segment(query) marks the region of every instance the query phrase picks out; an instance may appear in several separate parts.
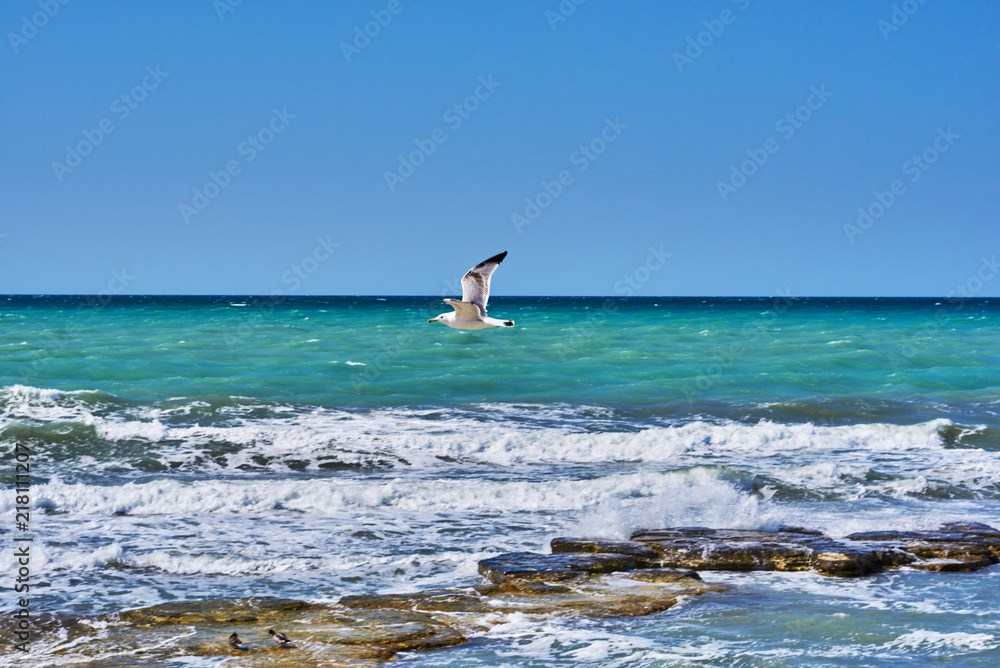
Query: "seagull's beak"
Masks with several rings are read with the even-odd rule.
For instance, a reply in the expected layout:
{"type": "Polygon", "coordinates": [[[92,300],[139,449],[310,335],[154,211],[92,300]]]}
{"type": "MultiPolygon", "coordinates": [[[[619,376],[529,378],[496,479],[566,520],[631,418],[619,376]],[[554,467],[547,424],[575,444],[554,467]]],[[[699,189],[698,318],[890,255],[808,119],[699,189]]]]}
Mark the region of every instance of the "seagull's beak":
{"type": "Polygon", "coordinates": [[[433,319],[429,319],[428,322],[429,323],[435,322],[437,319],[435,318],[433,319]]]}

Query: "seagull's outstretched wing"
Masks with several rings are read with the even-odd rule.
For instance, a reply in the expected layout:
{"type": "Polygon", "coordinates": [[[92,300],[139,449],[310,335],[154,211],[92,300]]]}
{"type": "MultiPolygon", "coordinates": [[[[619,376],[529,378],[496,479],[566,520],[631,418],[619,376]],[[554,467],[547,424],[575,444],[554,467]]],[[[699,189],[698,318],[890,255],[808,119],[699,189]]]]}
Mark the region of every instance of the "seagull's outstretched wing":
{"type": "Polygon", "coordinates": [[[444,299],[443,301],[451,305],[455,310],[459,318],[463,320],[477,320],[481,319],[480,312],[476,305],[462,301],[462,302],[450,299],[444,299]]]}
{"type": "Polygon", "coordinates": [[[475,304],[478,308],[481,316],[485,317],[487,312],[486,307],[489,297],[491,276],[508,253],[504,251],[480,263],[468,271],[461,280],[463,290],[462,301],[475,304]]]}

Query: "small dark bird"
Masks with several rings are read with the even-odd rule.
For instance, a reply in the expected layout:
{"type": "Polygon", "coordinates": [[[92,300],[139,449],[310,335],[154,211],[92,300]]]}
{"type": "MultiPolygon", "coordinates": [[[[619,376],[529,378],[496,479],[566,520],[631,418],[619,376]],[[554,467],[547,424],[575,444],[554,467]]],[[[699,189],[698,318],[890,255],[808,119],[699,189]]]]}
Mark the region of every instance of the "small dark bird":
{"type": "Polygon", "coordinates": [[[230,646],[235,649],[242,649],[242,642],[239,638],[235,632],[229,636],[228,641],[230,646]]]}
{"type": "Polygon", "coordinates": [[[273,629],[268,630],[268,634],[271,635],[278,644],[279,647],[284,647],[291,642],[287,636],[283,633],[274,631],[273,629]]]}

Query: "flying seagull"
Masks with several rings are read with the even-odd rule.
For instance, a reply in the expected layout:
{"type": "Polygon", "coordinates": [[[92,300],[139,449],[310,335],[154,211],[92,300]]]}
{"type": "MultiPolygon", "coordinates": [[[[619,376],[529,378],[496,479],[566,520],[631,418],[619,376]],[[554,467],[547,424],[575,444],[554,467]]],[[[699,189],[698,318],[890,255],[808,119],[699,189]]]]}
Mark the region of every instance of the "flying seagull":
{"type": "Polygon", "coordinates": [[[496,327],[514,327],[514,321],[496,319],[487,316],[486,305],[489,297],[491,276],[508,253],[505,251],[480,263],[468,271],[461,280],[463,292],[461,301],[446,299],[442,300],[454,307],[454,312],[441,314],[427,322],[440,322],[456,329],[475,330],[496,327]]]}

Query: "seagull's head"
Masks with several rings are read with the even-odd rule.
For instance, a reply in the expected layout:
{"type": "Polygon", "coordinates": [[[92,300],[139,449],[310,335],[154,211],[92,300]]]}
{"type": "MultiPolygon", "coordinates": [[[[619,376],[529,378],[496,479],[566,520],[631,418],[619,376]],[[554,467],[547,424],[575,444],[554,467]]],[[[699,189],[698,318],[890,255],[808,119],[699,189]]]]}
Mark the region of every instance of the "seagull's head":
{"type": "Polygon", "coordinates": [[[439,315],[434,318],[428,320],[429,323],[438,322],[447,323],[454,315],[454,313],[444,313],[439,315]]]}

